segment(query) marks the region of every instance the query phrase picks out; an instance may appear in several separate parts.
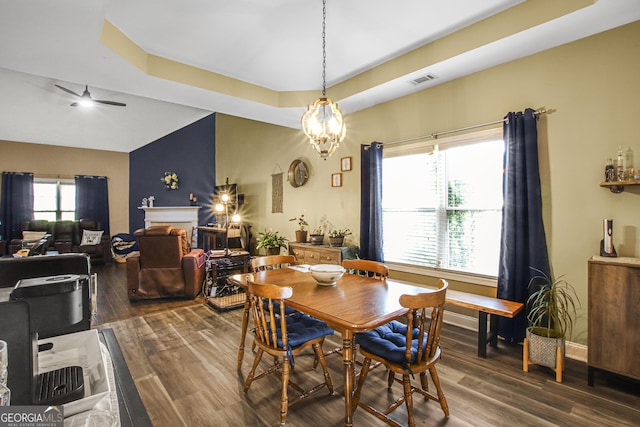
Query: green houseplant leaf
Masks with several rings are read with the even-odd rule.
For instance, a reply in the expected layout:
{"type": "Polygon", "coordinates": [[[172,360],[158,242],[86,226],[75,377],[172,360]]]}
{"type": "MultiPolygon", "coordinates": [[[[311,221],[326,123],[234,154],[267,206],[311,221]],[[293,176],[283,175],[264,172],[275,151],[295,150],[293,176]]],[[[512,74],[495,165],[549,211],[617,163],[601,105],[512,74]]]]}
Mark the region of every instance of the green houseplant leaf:
{"type": "Polygon", "coordinates": [[[351,230],[347,228],[343,229],[334,229],[329,232],[329,237],[342,237],[353,234],[352,233],[351,230]]]}
{"type": "Polygon", "coordinates": [[[278,248],[287,246],[287,238],[279,235],[278,231],[267,231],[263,232],[260,232],[258,237],[257,242],[256,248],[278,248]]]}
{"type": "Polygon", "coordinates": [[[537,334],[552,337],[564,337],[571,332],[576,315],[576,307],[579,306],[579,301],[574,287],[561,276],[553,280],[540,270],[530,267],[538,273],[529,281],[529,289],[534,289],[527,301],[528,312],[527,316],[530,326],[534,328],[537,334]]]}

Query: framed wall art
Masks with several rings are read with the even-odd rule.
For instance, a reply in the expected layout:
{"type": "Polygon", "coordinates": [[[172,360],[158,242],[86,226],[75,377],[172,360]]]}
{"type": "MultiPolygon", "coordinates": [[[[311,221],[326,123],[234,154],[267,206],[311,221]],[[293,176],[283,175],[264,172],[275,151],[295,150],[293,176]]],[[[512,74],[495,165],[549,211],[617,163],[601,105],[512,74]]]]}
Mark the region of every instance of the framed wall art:
{"type": "Polygon", "coordinates": [[[352,157],[348,156],[350,157],[345,157],[341,158],[341,171],[351,171],[352,169],[352,157]]]}
{"type": "Polygon", "coordinates": [[[331,175],[331,186],[334,187],[341,187],[342,185],[342,173],[335,173],[331,175]]]}

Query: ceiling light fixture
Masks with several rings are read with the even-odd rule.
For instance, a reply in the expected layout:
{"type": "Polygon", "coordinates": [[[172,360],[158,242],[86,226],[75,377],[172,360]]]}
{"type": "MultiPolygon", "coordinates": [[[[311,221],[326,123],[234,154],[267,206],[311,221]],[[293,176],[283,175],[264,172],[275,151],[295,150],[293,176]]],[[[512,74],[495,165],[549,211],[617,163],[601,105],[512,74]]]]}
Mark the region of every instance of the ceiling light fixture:
{"type": "MultiPolygon", "coordinates": [[[[93,100],[88,96],[83,95],[81,100],[77,102],[77,104],[83,107],[87,107],[90,108],[95,106],[95,104],[93,100]]],[[[86,94],[88,93],[86,92],[84,93],[86,94]]]]}
{"type": "Polygon", "coordinates": [[[304,114],[301,121],[303,130],[309,139],[309,142],[320,155],[325,160],[332,155],[339,146],[340,142],[344,139],[346,128],[342,114],[338,108],[337,104],[332,102],[326,95],[326,0],[323,0],[322,43],[323,56],[322,65],[322,77],[323,83],[322,96],[313,103],[304,114]]]}

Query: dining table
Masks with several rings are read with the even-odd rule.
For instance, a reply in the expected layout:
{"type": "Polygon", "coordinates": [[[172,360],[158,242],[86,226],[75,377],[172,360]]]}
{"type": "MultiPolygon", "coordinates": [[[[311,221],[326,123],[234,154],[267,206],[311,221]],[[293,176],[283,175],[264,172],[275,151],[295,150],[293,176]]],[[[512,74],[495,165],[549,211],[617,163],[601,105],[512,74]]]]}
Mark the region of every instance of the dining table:
{"type": "MultiPolygon", "coordinates": [[[[345,426],[353,426],[353,407],[352,400],[355,378],[354,364],[355,366],[354,342],[355,334],[371,330],[406,314],[408,310],[400,305],[399,297],[404,294],[414,295],[434,290],[387,279],[381,280],[355,274],[346,273],[333,285],[321,285],[313,278],[307,267],[299,266],[292,266],[287,268],[263,271],[245,274],[237,274],[227,278],[231,283],[246,290],[249,281],[262,284],[272,284],[292,287],[293,291],[292,295],[287,301],[287,306],[323,321],[342,336],[343,376],[345,411],[345,426]]],[[[244,351],[245,340],[249,319],[249,302],[245,302],[242,324],[241,338],[238,354],[238,369],[241,368],[244,351]]]]}

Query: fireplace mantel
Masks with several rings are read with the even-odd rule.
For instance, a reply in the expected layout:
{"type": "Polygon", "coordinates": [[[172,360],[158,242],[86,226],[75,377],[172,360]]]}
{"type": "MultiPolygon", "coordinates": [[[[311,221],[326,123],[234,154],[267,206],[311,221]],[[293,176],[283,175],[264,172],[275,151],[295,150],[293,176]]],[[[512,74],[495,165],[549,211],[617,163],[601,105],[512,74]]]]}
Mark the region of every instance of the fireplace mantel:
{"type": "Polygon", "coordinates": [[[191,239],[194,248],[197,244],[198,211],[201,206],[156,206],[154,207],[139,207],[137,208],[145,211],[145,227],[156,225],[170,225],[176,227],[184,228],[191,239]]]}

